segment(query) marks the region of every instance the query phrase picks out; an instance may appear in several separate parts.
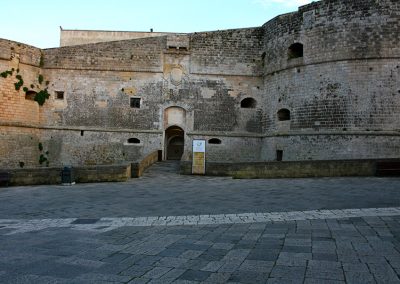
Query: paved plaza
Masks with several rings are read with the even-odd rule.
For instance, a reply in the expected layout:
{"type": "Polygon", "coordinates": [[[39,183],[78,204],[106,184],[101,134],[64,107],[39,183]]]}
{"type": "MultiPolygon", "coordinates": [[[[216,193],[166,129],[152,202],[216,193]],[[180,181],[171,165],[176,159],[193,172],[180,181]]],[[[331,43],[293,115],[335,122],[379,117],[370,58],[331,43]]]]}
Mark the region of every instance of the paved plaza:
{"type": "Polygon", "coordinates": [[[40,186],[0,188],[0,283],[400,283],[400,178],[346,178],[239,180],[223,177],[182,176],[177,174],[177,164],[162,162],[151,167],[142,178],[123,183],[79,184],[72,186],[40,186]]]}

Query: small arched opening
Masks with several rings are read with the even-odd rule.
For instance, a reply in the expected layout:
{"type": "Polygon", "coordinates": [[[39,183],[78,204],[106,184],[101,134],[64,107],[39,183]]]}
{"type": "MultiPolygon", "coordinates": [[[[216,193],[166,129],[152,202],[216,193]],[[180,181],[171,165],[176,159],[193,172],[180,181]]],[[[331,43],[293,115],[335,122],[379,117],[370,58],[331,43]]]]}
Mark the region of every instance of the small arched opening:
{"type": "Polygon", "coordinates": [[[241,108],[256,108],[257,104],[257,101],[255,99],[251,98],[246,98],[241,101],[241,108]]]}
{"type": "Polygon", "coordinates": [[[299,58],[303,57],[303,44],[299,43],[293,43],[288,49],[288,59],[292,59],[299,58]]]}
{"type": "Polygon", "coordinates": [[[129,143],[127,144],[139,144],[142,142],[137,138],[129,138],[127,142],[129,143]]]}
{"type": "Polygon", "coordinates": [[[167,128],[165,132],[166,158],[168,160],[181,160],[184,150],[184,130],[181,128],[177,126],[172,126],[168,128],[167,128]]]}
{"type": "Polygon", "coordinates": [[[217,144],[218,145],[222,143],[220,139],[216,138],[213,138],[208,140],[208,144],[217,144]]]}
{"type": "Polygon", "coordinates": [[[27,91],[25,94],[25,99],[28,100],[34,101],[35,99],[35,97],[37,93],[34,91],[27,91]]]}
{"type": "Polygon", "coordinates": [[[281,109],[277,112],[278,120],[281,121],[287,121],[291,119],[290,111],[287,109],[281,109]]]}

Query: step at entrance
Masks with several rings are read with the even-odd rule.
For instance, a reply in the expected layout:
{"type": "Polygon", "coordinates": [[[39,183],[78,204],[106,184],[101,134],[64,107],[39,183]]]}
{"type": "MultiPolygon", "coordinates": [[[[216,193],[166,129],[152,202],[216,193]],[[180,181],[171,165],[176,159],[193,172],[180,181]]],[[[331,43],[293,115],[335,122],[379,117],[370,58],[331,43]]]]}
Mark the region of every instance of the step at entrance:
{"type": "Polygon", "coordinates": [[[153,174],[179,174],[180,168],[180,161],[172,160],[169,160],[165,161],[161,161],[154,164],[149,168],[148,168],[144,174],[144,175],[153,174]]]}

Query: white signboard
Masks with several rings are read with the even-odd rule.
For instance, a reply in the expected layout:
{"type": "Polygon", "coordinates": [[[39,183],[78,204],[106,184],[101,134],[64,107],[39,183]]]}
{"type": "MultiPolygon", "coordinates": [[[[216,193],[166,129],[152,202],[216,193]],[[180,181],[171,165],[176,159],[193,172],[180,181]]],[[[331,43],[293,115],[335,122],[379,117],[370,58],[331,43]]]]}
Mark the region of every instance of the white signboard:
{"type": "Polygon", "coordinates": [[[205,174],[205,147],[206,141],[204,140],[193,140],[193,147],[192,170],[192,174],[196,174],[203,175],[205,174]]]}
{"type": "Polygon", "coordinates": [[[205,153],[205,140],[193,140],[193,152],[200,152],[205,153]]]}

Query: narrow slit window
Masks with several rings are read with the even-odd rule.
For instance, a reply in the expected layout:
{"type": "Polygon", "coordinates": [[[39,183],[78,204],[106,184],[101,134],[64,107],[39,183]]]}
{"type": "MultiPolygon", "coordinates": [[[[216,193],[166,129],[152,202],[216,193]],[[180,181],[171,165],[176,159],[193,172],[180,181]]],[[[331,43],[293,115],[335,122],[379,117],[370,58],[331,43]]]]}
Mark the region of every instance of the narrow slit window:
{"type": "Polygon", "coordinates": [[[276,160],[278,161],[282,161],[283,159],[283,150],[277,150],[276,153],[276,160]]]}
{"type": "Polygon", "coordinates": [[[261,56],[262,61],[262,65],[264,68],[265,64],[266,52],[263,52],[261,56]]]}

